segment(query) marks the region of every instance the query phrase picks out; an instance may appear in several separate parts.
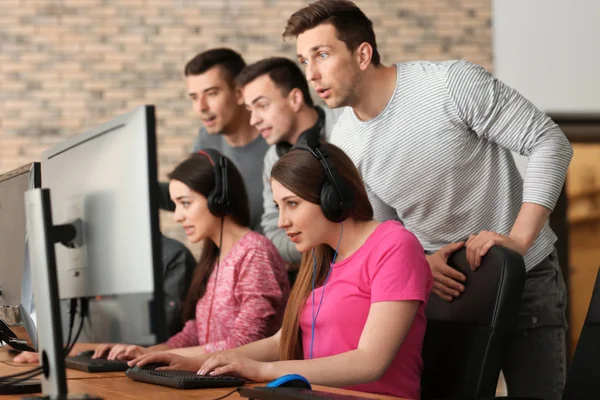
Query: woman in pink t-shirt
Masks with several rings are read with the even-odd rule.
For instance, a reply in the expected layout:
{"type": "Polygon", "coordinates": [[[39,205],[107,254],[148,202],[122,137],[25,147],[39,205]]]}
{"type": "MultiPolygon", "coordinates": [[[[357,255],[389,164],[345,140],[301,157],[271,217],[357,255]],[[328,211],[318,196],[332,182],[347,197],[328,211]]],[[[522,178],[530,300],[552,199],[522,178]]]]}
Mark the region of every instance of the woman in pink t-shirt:
{"type": "Polygon", "coordinates": [[[311,383],[408,398],[420,398],[421,351],[426,325],[424,310],[432,284],[432,276],[422,247],[414,235],[396,221],[381,223],[373,220],[373,211],[359,173],[348,157],[338,147],[323,143],[297,146],[275,163],[271,174],[274,199],[279,209],[279,226],[285,230],[303,256],[298,277],[290,296],[281,330],[272,337],[210,357],[190,358],[159,354],[134,359],[129,365],[165,362],[173,369],[198,369],[201,374],[237,373],[251,380],[268,381],[289,373],[303,374],[311,383]]]}
{"type": "Polygon", "coordinates": [[[195,243],[204,241],[202,252],[186,297],[182,305],[182,312],[185,323],[184,329],[164,343],[146,348],[138,346],[122,344],[104,344],[97,347],[93,357],[128,360],[143,354],[159,351],[177,349],[180,354],[197,355],[230,349],[273,335],[280,327],[290,289],[284,262],[274,245],[264,236],[249,229],[250,215],[247,195],[242,177],[232,162],[215,150],[205,150],[194,154],[177,166],[169,175],[169,193],[175,205],[174,219],[182,225],[190,242],[195,243]]]}

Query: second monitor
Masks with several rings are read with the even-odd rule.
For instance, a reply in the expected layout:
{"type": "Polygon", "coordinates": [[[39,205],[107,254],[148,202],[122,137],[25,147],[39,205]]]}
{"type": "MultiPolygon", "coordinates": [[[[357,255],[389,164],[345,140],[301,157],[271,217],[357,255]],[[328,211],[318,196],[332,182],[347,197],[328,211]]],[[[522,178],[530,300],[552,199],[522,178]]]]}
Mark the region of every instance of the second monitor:
{"type": "Polygon", "coordinates": [[[31,283],[31,274],[27,254],[27,234],[25,226],[25,213],[24,194],[26,190],[40,187],[41,176],[39,163],[34,162],[0,175],[0,327],[0,340],[19,350],[33,350],[36,346],[36,333],[34,321],[33,294],[31,283]]]}

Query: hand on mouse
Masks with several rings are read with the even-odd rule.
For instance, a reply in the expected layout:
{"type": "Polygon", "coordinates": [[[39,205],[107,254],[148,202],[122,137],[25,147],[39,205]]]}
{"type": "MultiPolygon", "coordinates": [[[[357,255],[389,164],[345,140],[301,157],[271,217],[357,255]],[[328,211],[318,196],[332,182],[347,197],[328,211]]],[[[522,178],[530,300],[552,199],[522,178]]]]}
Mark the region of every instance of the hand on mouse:
{"type": "Polygon", "coordinates": [[[191,357],[187,357],[167,352],[154,352],[152,353],[142,355],[128,362],[129,367],[133,367],[137,366],[142,367],[149,364],[164,364],[164,366],[156,368],[159,370],[174,370],[197,371],[202,365],[205,358],[191,357]]]}
{"type": "Polygon", "coordinates": [[[225,374],[233,374],[241,376],[251,381],[260,382],[269,381],[275,377],[270,372],[272,364],[270,363],[256,361],[246,357],[227,352],[209,357],[197,373],[200,375],[207,375],[215,376],[225,374]]]}
{"type": "Polygon", "coordinates": [[[13,358],[13,362],[18,363],[22,363],[39,364],[39,356],[37,352],[32,352],[24,351],[19,354],[13,358]]]}
{"type": "Polygon", "coordinates": [[[142,355],[147,353],[147,349],[143,347],[134,345],[120,344],[100,344],[96,349],[94,354],[91,358],[101,358],[105,357],[109,360],[131,360],[142,355]]]}

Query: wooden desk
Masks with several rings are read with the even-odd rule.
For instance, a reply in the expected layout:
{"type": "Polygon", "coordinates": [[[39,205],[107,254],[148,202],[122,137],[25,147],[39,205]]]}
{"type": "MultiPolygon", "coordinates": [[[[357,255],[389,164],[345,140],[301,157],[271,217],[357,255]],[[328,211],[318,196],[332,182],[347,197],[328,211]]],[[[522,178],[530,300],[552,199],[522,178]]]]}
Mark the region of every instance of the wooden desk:
{"type": "MultiPolygon", "coordinates": [[[[232,392],[234,388],[203,389],[197,390],[180,390],[133,381],[128,378],[112,378],[110,379],[76,380],[68,381],[68,385],[70,393],[86,393],[100,396],[107,400],[114,399],[150,399],[148,400],[173,398],[182,399],[204,399],[209,400],[218,398],[232,392]]],[[[316,386],[313,389],[318,390],[343,394],[349,394],[376,399],[396,399],[393,397],[387,397],[339,389],[316,386]]],[[[235,393],[230,396],[226,399],[240,399],[239,394],[235,393]]]]}
{"type": "MultiPolygon", "coordinates": [[[[119,399],[128,400],[138,400],[181,399],[200,399],[213,400],[232,392],[235,388],[200,389],[198,390],[181,390],[138,382],[126,378],[86,379],[78,379],[68,380],[68,389],[70,394],[81,394],[85,393],[99,396],[106,400],[115,400],[119,399]]],[[[397,399],[399,398],[388,396],[383,396],[341,389],[318,386],[314,385],[313,389],[327,392],[352,395],[375,399],[397,399]]],[[[243,398],[238,393],[234,393],[225,399],[239,399],[243,398]]],[[[2,396],[2,399],[20,399],[21,395],[2,396]]]]}
{"type": "MultiPolygon", "coordinates": [[[[181,390],[134,381],[124,376],[124,372],[100,373],[88,373],[75,370],[67,369],[67,381],[69,393],[74,394],[80,394],[84,393],[99,396],[106,400],[119,399],[127,400],[142,399],[146,400],[163,399],[205,399],[209,400],[218,398],[232,392],[234,388],[203,389],[195,390],[181,390]]],[[[36,367],[34,365],[12,364],[12,357],[5,348],[0,348],[0,377],[36,367]]],[[[313,389],[317,390],[335,393],[352,395],[376,399],[398,399],[397,397],[377,395],[314,385],[313,389]]],[[[4,395],[1,399],[20,399],[23,395],[4,395]]],[[[228,399],[242,398],[235,392],[228,399]]],[[[265,385],[263,384],[253,384],[249,386],[265,385]]]]}

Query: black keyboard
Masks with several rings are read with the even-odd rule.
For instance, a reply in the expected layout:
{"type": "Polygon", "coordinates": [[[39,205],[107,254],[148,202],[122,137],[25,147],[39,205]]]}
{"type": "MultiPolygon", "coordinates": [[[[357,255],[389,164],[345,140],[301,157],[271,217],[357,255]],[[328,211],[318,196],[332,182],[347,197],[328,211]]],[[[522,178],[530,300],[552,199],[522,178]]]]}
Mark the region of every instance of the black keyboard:
{"type": "Polygon", "coordinates": [[[65,358],[65,364],[67,368],[79,370],[92,373],[99,372],[116,372],[125,371],[129,368],[127,361],[115,360],[110,360],[103,358],[97,359],[93,359],[89,356],[73,356],[65,358]]]}
{"type": "Polygon", "coordinates": [[[255,387],[251,388],[243,387],[238,390],[240,396],[251,399],[262,400],[373,400],[368,398],[342,394],[305,389],[280,387],[255,387]]]}
{"type": "Polygon", "coordinates": [[[205,376],[199,375],[195,372],[174,370],[155,370],[156,365],[148,365],[143,367],[133,367],[126,371],[126,375],[130,378],[137,381],[153,384],[181,389],[194,389],[211,388],[234,387],[242,386],[246,383],[245,379],[237,377],[223,375],[217,376],[205,376]]]}

